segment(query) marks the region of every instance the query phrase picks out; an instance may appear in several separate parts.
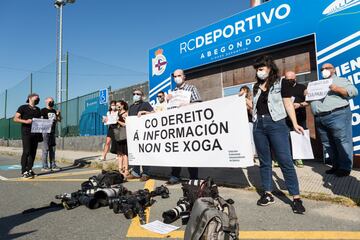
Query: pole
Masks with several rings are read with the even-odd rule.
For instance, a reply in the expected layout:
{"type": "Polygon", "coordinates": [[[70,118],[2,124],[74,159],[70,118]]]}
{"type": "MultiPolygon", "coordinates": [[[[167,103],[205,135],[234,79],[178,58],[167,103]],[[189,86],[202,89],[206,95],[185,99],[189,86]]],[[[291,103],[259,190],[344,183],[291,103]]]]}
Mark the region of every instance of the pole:
{"type": "MultiPolygon", "coordinates": [[[[60,4],[58,12],[59,16],[59,23],[58,42],[58,66],[57,85],[57,91],[58,89],[57,96],[58,110],[62,111],[61,110],[62,94],[62,19],[63,11],[62,13],[63,8],[63,4],[60,4]]],[[[59,135],[61,138],[61,125],[63,124],[59,124],[59,135]]]]}
{"type": "Polygon", "coordinates": [[[7,89],[5,89],[5,101],[4,101],[5,103],[4,106],[5,104],[4,109],[4,117],[6,120],[7,114],[7,89]]]}
{"type": "Polygon", "coordinates": [[[33,91],[33,76],[31,72],[30,75],[30,95],[33,91]]]}
{"type": "Polygon", "coordinates": [[[66,92],[65,99],[66,103],[65,120],[65,128],[67,129],[66,133],[67,135],[69,131],[68,130],[68,88],[69,72],[69,54],[67,51],[66,56],[66,92]]]}

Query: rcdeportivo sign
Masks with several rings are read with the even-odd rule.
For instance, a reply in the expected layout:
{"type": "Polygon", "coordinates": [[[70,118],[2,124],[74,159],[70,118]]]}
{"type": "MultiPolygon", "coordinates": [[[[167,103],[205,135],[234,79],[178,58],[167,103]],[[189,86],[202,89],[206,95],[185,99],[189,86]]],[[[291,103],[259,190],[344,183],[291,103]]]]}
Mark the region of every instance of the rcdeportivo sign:
{"type": "MultiPolygon", "coordinates": [[[[357,87],[360,81],[360,0],[323,0],[319,1],[301,0],[277,0],[268,2],[235,15],[150,50],[149,55],[149,81],[150,101],[155,102],[157,91],[168,91],[175,86],[170,76],[173,71],[179,68],[186,70],[246,54],[293,40],[312,35],[315,40],[317,63],[319,67],[326,62],[331,62],[336,68],[338,76],[345,77],[352,81],[357,87]],[[155,53],[160,49],[166,60],[154,61],[155,53]]],[[[353,117],[354,150],[360,154],[360,96],[350,101],[353,117]]]]}

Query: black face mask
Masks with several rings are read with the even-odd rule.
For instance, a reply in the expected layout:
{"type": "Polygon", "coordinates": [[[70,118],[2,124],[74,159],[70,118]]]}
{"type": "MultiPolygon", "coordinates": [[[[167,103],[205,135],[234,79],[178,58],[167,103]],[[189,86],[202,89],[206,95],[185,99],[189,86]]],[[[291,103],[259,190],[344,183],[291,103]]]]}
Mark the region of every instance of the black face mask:
{"type": "Polygon", "coordinates": [[[50,101],[48,104],[49,107],[54,107],[54,101],[50,101]]]}
{"type": "Polygon", "coordinates": [[[34,105],[38,105],[40,101],[40,99],[38,98],[34,100],[34,105]]]}

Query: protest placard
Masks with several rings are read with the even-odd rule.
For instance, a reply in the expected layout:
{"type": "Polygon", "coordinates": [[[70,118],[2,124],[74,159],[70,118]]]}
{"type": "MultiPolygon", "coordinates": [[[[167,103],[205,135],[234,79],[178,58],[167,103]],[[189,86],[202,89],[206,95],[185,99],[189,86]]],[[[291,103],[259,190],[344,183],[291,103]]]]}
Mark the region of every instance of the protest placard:
{"type": "Polygon", "coordinates": [[[193,104],[176,109],[172,109],[167,111],[145,115],[140,117],[135,116],[127,117],[126,121],[129,161],[130,165],[169,166],[206,167],[243,167],[252,166],[254,162],[245,100],[244,96],[240,97],[236,96],[232,96],[204,102],[193,104]]]}
{"type": "Polygon", "coordinates": [[[33,118],[32,120],[31,129],[31,133],[49,133],[51,132],[51,128],[54,121],[55,120],[49,119],[33,118]]]}
{"type": "Polygon", "coordinates": [[[333,80],[331,79],[327,79],[325,80],[321,80],[310,82],[307,87],[307,93],[305,101],[310,101],[317,100],[325,98],[329,91],[330,90],[329,87],[332,83],[333,80]]]}
{"type": "Polygon", "coordinates": [[[106,119],[107,117],[107,121],[103,123],[105,124],[103,125],[108,125],[117,124],[118,120],[118,115],[116,114],[117,115],[113,115],[103,116],[103,119],[106,119]]]}
{"type": "Polygon", "coordinates": [[[167,108],[170,109],[182,106],[187,105],[190,103],[191,97],[191,92],[189,91],[182,90],[179,90],[171,92],[171,99],[168,101],[167,108]]]}
{"type": "Polygon", "coordinates": [[[290,133],[292,149],[292,153],[293,159],[314,159],[314,157],[310,139],[310,135],[309,130],[304,130],[304,134],[299,134],[294,131],[291,131],[290,133]]]}

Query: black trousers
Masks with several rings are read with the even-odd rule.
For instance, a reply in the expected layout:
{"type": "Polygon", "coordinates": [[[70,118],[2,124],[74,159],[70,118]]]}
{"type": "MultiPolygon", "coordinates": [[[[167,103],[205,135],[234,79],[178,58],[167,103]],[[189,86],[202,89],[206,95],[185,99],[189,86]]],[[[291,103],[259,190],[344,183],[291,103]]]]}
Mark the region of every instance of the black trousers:
{"type": "MultiPolygon", "coordinates": [[[[190,167],[186,168],[188,169],[190,179],[198,179],[198,168],[190,167]]],[[[180,178],[180,174],[182,169],[181,167],[172,167],[171,175],[175,177],[180,178]]]]}
{"type": "Polygon", "coordinates": [[[35,158],[38,145],[38,138],[36,135],[28,134],[23,134],[22,136],[23,154],[22,152],[21,162],[22,170],[21,172],[23,173],[32,169],[35,158]]]}

